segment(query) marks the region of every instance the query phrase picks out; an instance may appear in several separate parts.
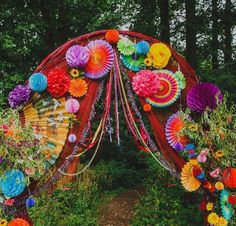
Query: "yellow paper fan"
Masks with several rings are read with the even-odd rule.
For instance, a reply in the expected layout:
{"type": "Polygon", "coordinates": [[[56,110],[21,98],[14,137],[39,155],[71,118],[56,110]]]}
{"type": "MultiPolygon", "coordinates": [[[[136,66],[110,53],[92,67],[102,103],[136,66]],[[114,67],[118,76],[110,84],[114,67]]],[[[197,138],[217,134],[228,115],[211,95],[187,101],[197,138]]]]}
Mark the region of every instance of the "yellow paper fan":
{"type": "Polygon", "coordinates": [[[191,192],[196,190],[201,186],[201,182],[195,177],[194,178],[193,172],[193,168],[192,166],[189,162],[185,164],[182,170],[181,175],[181,182],[183,186],[187,191],[191,192]]]}

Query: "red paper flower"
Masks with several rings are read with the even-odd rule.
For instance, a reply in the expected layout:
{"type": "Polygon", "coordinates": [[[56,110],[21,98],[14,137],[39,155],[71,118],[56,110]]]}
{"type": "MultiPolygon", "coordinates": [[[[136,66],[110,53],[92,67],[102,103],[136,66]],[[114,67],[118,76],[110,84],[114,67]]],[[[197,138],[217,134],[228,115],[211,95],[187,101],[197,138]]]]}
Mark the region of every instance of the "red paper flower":
{"type": "Polygon", "coordinates": [[[231,195],[228,197],[228,202],[231,204],[236,204],[236,197],[231,195]]]}
{"type": "Polygon", "coordinates": [[[50,72],[47,76],[48,81],[48,85],[47,89],[50,94],[54,97],[61,97],[68,91],[70,84],[70,78],[68,74],[62,69],[58,68],[56,68],[51,71],[50,72]]]}
{"type": "Polygon", "coordinates": [[[114,29],[111,29],[107,31],[105,35],[105,37],[106,41],[107,41],[112,44],[117,43],[119,40],[119,33],[118,31],[114,29]]]}
{"type": "Polygon", "coordinates": [[[13,199],[6,199],[4,203],[6,206],[13,206],[15,200],[13,199]]]}

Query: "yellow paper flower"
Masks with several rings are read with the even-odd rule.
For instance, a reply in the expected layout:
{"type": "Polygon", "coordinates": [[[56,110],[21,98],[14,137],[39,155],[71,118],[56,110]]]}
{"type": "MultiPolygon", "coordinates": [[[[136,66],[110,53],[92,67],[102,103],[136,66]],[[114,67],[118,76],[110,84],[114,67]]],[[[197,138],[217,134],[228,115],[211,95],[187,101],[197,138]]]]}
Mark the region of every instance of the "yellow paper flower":
{"type": "Polygon", "coordinates": [[[198,164],[198,160],[196,159],[190,159],[189,161],[191,165],[197,165],[198,164]]]}
{"type": "Polygon", "coordinates": [[[220,158],[224,156],[224,151],[220,150],[216,152],[215,151],[215,156],[218,158],[220,158]]]}
{"type": "Polygon", "coordinates": [[[215,188],[220,191],[224,189],[224,184],[221,182],[216,182],[215,184],[215,188]]]}
{"type": "Polygon", "coordinates": [[[146,66],[152,66],[153,60],[152,59],[148,57],[149,58],[145,58],[144,63],[146,66]]]}
{"type": "Polygon", "coordinates": [[[212,210],[214,206],[212,202],[208,202],[206,206],[206,210],[209,211],[211,211],[212,210]]]}
{"type": "Polygon", "coordinates": [[[155,43],[151,45],[149,52],[147,56],[149,57],[147,58],[153,58],[153,66],[156,68],[161,68],[165,67],[168,63],[171,56],[171,52],[170,50],[165,44],[161,43],[155,43]]]}
{"type": "Polygon", "coordinates": [[[198,125],[196,124],[192,124],[188,126],[188,129],[193,132],[196,132],[198,129],[198,125]]]}
{"type": "Polygon", "coordinates": [[[77,69],[71,69],[70,71],[70,75],[73,77],[79,77],[79,70],[77,69]]]}
{"type": "Polygon", "coordinates": [[[6,219],[0,219],[0,225],[3,226],[7,226],[8,222],[6,219]]]}
{"type": "Polygon", "coordinates": [[[218,222],[218,224],[216,225],[221,226],[227,226],[228,225],[228,221],[223,217],[219,217],[218,222]]]}
{"type": "Polygon", "coordinates": [[[213,212],[209,214],[207,218],[208,222],[212,225],[214,225],[218,223],[219,219],[219,216],[215,213],[213,212]]]}

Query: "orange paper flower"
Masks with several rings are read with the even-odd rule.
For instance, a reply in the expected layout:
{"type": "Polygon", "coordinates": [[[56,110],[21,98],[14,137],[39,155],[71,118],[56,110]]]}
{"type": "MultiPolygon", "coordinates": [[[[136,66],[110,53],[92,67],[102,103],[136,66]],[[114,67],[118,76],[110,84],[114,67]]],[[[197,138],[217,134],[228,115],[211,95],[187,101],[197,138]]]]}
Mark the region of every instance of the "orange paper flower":
{"type": "Polygon", "coordinates": [[[117,43],[119,40],[119,33],[118,31],[114,29],[111,29],[107,31],[105,35],[105,37],[106,41],[107,41],[112,44],[117,43]]]}
{"type": "Polygon", "coordinates": [[[83,79],[77,78],[78,79],[71,80],[70,85],[69,91],[72,96],[76,97],[80,97],[84,96],[87,92],[88,89],[87,84],[83,79]]]}
{"type": "Polygon", "coordinates": [[[15,219],[11,221],[8,225],[9,226],[30,226],[30,224],[25,220],[21,218],[15,218],[15,219]]]}

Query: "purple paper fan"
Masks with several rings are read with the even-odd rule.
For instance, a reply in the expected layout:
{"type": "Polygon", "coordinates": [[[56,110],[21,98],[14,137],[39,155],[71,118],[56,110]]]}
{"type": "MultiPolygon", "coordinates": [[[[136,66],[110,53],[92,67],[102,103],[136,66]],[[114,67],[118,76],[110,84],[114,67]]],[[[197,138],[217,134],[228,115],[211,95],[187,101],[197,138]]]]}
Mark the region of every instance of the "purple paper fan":
{"type": "Polygon", "coordinates": [[[220,104],[222,101],[222,94],[218,87],[210,83],[200,83],[193,87],[192,87],[187,96],[187,104],[190,109],[190,110],[202,113],[203,112],[208,108],[213,110],[217,108],[218,104],[220,104]]]}
{"type": "Polygon", "coordinates": [[[84,67],[88,62],[89,58],[89,54],[87,48],[79,45],[74,45],[67,50],[66,55],[66,60],[70,67],[84,67]]]}

